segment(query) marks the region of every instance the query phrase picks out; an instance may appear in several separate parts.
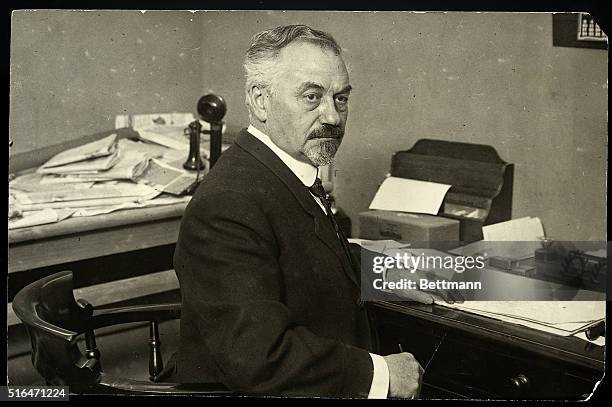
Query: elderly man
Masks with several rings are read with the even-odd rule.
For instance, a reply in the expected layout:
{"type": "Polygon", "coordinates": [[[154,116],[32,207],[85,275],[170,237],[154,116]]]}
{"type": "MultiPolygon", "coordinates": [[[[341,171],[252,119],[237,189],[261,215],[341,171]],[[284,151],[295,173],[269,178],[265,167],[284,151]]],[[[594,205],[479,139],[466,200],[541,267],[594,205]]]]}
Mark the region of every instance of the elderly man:
{"type": "Polygon", "coordinates": [[[300,25],[278,27],[255,35],[245,58],[246,98],[251,124],[221,157],[199,187],[184,215],[174,260],[182,294],[181,343],[177,358],[177,373],[180,382],[220,382],[236,392],[255,394],[348,397],[415,397],[419,392],[422,369],[410,353],[402,353],[382,357],[374,353],[367,311],[360,300],[359,273],[342,234],[327,214],[329,207],[320,189],[308,189],[318,185],[317,168],[331,162],[342,140],[347,119],[351,86],[339,46],[329,34],[300,25]]]}

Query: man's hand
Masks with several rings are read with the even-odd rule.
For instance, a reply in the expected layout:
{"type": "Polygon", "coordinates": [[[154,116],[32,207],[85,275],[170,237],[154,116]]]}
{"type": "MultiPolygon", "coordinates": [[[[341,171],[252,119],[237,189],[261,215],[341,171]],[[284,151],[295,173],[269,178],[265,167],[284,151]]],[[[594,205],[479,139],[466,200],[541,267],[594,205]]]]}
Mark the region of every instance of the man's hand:
{"type": "Polygon", "coordinates": [[[384,357],[389,369],[389,397],[414,399],[418,397],[422,383],[423,369],[419,363],[412,354],[405,352],[404,353],[392,354],[384,357]]]}

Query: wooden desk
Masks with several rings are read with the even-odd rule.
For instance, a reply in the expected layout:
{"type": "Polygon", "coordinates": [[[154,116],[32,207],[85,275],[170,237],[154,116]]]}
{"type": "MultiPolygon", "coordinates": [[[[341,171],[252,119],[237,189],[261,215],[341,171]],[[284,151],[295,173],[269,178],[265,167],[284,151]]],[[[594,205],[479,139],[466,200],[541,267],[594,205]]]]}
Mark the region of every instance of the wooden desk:
{"type": "Polygon", "coordinates": [[[160,246],[176,242],[181,218],[187,203],[180,203],[166,206],[118,211],[113,213],[81,218],[72,218],[53,224],[17,229],[9,231],[9,273],[22,271],[80,260],[160,246]]]}
{"type": "Polygon", "coordinates": [[[382,354],[397,353],[399,343],[405,351],[413,353],[423,367],[429,363],[424,376],[423,397],[428,398],[523,399],[584,399],[593,391],[596,382],[602,379],[604,368],[604,347],[597,346],[575,337],[563,337],[438,305],[380,302],[371,306],[376,328],[379,335],[382,354]]]}

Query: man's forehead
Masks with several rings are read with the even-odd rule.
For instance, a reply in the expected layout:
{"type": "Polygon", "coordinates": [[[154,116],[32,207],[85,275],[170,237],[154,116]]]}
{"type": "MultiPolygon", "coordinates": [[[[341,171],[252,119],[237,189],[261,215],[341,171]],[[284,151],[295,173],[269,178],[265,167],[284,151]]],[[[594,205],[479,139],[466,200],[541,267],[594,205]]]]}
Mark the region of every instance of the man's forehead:
{"type": "Polygon", "coordinates": [[[323,68],[318,67],[318,68],[311,69],[307,67],[295,67],[297,68],[288,70],[288,73],[292,76],[300,78],[307,79],[311,77],[315,77],[320,76],[337,81],[348,80],[348,73],[345,71],[340,71],[335,69],[323,68]]]}
{"type": "Polygon", "coordinates": [[[343,59],[332,50],[322,48],[315,44],[301,42],[290,44],[279,53],[279,64],[286,68],[285,73],[294,80],[314,81],[318,80],[331,80],[335,82],[348,82],[348,73],[345,65],[343,59]]]}
{"type": "Polygon", "coordinates": [[[281,63],[292,64],[297,66],[314,68],[330,64],[331,65],[344,65],[342,57],[332,50],[319,45],[303,41],[296,41],[281,49],[279,53],[279,59],[281,63]]]}

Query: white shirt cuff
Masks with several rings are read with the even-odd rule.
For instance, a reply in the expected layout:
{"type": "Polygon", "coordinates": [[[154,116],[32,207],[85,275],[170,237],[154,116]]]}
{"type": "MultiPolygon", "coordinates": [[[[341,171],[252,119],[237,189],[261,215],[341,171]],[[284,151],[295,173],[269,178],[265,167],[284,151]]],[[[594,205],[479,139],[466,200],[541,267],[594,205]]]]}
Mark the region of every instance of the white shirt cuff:
{"type": "Polygon", "coordinates": [[[388,366],[384,358],[379,355],[370,353],[373,364],[374,370],[371,387],[368,396],[369,399],[386,399],[388,395],[389,383],[389,371],[388,366]]]}

